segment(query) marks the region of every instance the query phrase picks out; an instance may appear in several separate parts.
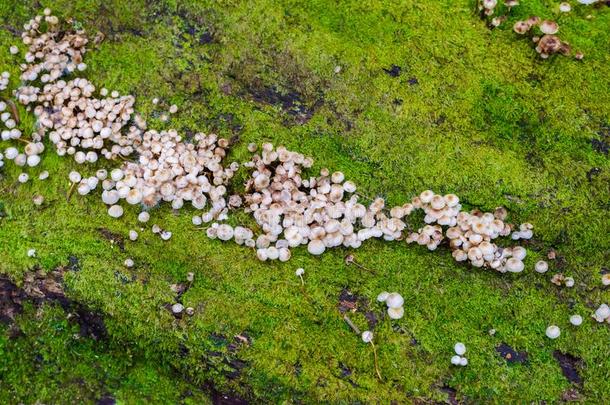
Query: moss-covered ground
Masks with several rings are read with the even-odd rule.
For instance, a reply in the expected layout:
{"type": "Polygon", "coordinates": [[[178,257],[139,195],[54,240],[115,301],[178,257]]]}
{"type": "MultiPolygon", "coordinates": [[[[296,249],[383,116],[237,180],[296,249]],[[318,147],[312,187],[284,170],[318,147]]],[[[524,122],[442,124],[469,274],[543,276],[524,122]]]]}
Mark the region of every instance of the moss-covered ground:
{"type": "MultiPolygon", "coordinates": [[[[13,87],[17,85],[18,59],[8,54],[9,45],[18,44],[21,25],[46,6],[91,33],[104,32],[105,40],[86,55],[87,75],[95,84],[137,96],[137,106],[152,126],[240,137],[229,159],[246,160],[248,142],[272,141],[315,157],[315,166],[345,171],[365,195],[386,197],[392,205],[404,202],[424,189],[458,194],[467,206],[488,210],[507,206],[511,222],[533,222],[536,238],[528,243],[527,271],[507,275],[454,263],[447,248],[432,252],[400,242],[369,242],[356,251],[339,249],[315,258],[298,248],[289,263],[260,263],[250,249],[209,239],[191,224],[191,208],[175,213],[165,205],[153,211],[151,222],[173,231],[173,238],[165,243],[145,228],[137,242],[125,242],[124,250],[104,236],[101,228],[125,237],[129,229],[139,229],[134,206],[119,220],[110,219],[98,195],[67,197],[67,173],[78,165],[48,151],[31,176],[48,169],[51,178],[17,186],[18,169],[10,163],[0,172],[0,271],[21,286],[26,272],[36,267],[49,271],[76,258],[80,264],[65,276],[66,296],[101,315],[108,335],[97,340],[81,336],[60,305],[26,303],[12,326],[0,322],[0,403],[75,403],[118,400],[122,403],[200,403],[214,401],[366,403],[458,401],[499,403],[577,400],[604,404],[610,396],[610,329],[589,319],[597,305],[610,301],[610,290],[602,288],[599,276],[610,261],[610,165],[607,148],[610,141],[610,7],[573,5],[572,13],[559,15],[556,1],[530,0],[514,8],[507,24],[491,31],[474,12],[473,1],[309,1],[265,0],[232,1],[168,0],[4,0],[0,2],[0,70],[10,70],[13,87]],[[532,14],[559,20],[561,37],[586,55],[582,61],[560,56],[541,61],[529,41],[511,31],[512,22],[532,14]],[[372,311],[378,323],[373,328],[383,381],[375,376],[372,350],[343,322],[339,301],[351,300],[348,291],[358,298],[358,311],[348,315],[364,331],[372,311]],[[164,306],[175,301],[170,284],[185,283],[188,271],[196,276],[181,302],[195,308],[195,316],[176,320],[164,306]],[[404,295],[406,316],[397,322],[388,320],[374,297],[384,289],[404,295]],[[582,383],[571,383],[563,374],[554,352],[573,354],[582,383]],[[501,342],[527,354],[527,363],[508,363],[495,349],[501,342]],[[466,342],[469,365],[460,369],[449,364],[455,341],[466,342]],[[533,263],[551,249],[560,254],[545,276],[533,272],[533,263]],[[572,290],[555,286],[548,281],[556,271],[576,278],[572,290]],[[172,103],[180,105],[179,113],[163,124],[159,115],[172,103]],[[544,336],[545,328],[553,323],[561,327],[561,338],[551,341],[544,336]],[[343,263],[348,252],[374,273],[343,263]],[[578,329],[567,322],[573,312],[586,318],[578,329]],[[33,206],[32,195],[39,193],[47,198],[41,207],[33,206]],[[297,267],[305,268],[305,287],[294,273],[297,267]],[[122,265],[128,256],[136,262],[131,270],[122,265]],[[25,255],[30,247],[38,250],[35,259],[25,255]],[[157,96],[165,107],[151,104],[157,96]]],[[[36,123],[23,109],[21,128],[30,132],[36,123]]],[[[82,170],[88,173],[110,165],[105,161],[82,170]]],[[[233,223],[248,220],[243,214],[233,218],[233,223]]]]}

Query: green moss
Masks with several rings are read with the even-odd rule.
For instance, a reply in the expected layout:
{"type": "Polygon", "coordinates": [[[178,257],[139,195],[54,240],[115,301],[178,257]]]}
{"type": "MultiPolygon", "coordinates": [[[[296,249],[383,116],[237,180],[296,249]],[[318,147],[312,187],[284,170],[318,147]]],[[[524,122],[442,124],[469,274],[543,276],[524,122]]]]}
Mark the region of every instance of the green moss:
{"type": "MultiPolygon", "coordinates": [[[[402,402],[446,399],[442,386],[455,387],[459,399],[472,402],[558,402],[570,385],[551,354],[558,349],[583,358],[583,387],[576,387],[585,402],[600,403],[610,395],[607,382],[609,329],[591,322],[587,316],[610,295],[599,287],[599,272],[610,258],[608,207],[610,166],[607,156],[592,149],[591,140],[609,119],[609,7],[575,6],[571,14],[559,16],[562,37],[586,55],[582,62],[563,57],[540,61],[528,40],[511,32],[512,21],[534,14],[555,19],[555,4],[537,0],[515,7],[507,25],[490,31],[473,13],[471,1],[398,4],[389,2],[257,1],[216,3],[207,1],[103,2],[81,0],[42,2],[63,16],[72,17],[91,32],[104,31],[107,39],[86,55],[87,75],[96,85],[137,95],[137,107],[155,128],[169,127],[241,137],[229,159],[244,160],[248,142],[272,141],[314,156],[316,170],[323,167],[344,171],[369,196],[381,195],[397,205],[424,189],[457,193],[467,206],[490,210],[501,204],[509,208],[511,222],[533,222],[537,240],[528,245],[527,269],[552,246],[566,259],[561,271],[576,278],[576,288],[560,290],[548,282],[550,274],[503,275],[457,265],[445,249],[434,252],[400,243],[370,242],[356,252],[338,250],[314,259],[298,248],[289,263],[259,263],[249,249],[209,240],[190,223],[191,209],[176,217],[167,206],[153,210],[151,221],[175,233],[170,242],[163,242],[137,223],[133,206],[120,220],[110,220],[96,195],[67,199],[67,173],[78,165],[47,152],[40,168],[29,170],[32,176],[49,169],[51,179],[15,185],[19,170],[10,164],[3,168],[0,197],[6,216],[0,219],[0,269],[20,283],[26,270],[37,265],[49,270],[78,256],[82,270],[67,275],[68,296],[103,313],[110,338],[102,347],[85,339],[73,340],[74,331],[58,309],[46,309],[39,320],[30,307],[18,321],[26,336],[13,341],[1,335],[0,398],[5,402],[91,402],[108,393],[125,402],[201,402],[200,387],[212,387],[260,402],[402,402]],[[374,330],[383,380],[375,378],[372,351],[346,325],[336,307],[343,288],[369,300],[368,306],[379,318],[384,309],[373,300],[381,290],[398,291],[405,296],[407,317],[395,323],[383,318],[374,330]],[[175,300],[169,285],[183,281],[190,270],[197,274],[182,303],[197,309],[194,317],[176,321],[163,306],[175,300]],[[528,364],[507,364],[494,350],[502,341],[529,354],[528,364]],[[124,253],[100,234],[99,227],[125,236],[130,228],[140,230],[140,240],[126,243],[124,253]],[[453,344],[460,339],[468,345],[469,367],[450,367],[453,344]],[[271,90],[295,97],[292,109],[277,103],[256,101],[258,93],[271,90]],[[344,265],[345,254],[352,253],[375,274],[344,265]],[[563,328],[560,340],[545,339],[544,328],[553,322],[563,328]],[[181,108],[166,125],[157,119],[172,102],[181,108]],[[579,312],[587,321],[578,329],[568,325],[568,315],[579,312]],[[47,197],[43,207],[34,207],[30,198],[38,192],[47,197]],[[304,289],[293,272],[296,267],[306,268],[304,289]],[[393,64],[402,67],[398,78],[385,73],[393,64]],[[39,373],[34,372],[38,353],[46,359],[39,373]],[[126,257],[135,259],[134,270],[121,266],[126,257]],[[160,96],[163,106],[152,106],[151,98],[160,96]],[[26,251],[36,247],[37,258],[27,258],[26,251]],[[591,168],[600,168],[599,175],[586,177],[591,168]],[[249,343],[233,338],[248,335],[249,343]]],[[[19,41],[8,29],[20,27],[35,12],[33,0],[14,5],[0,4],[0,49],[19,41]]],[[[0,70],[10,68],[16,86],[18,72],[12,56],[0,59],[0,70]]],[[[368,327],[363,313],[349,315],[361,329],[368,327]]],[[[24,129],[34,129],[34,121],[23,109],[24,129]]],[[[245,215],[235,216],[234,223],[248,221],[245,215]]],[[[98,167],[78,168],[90,173],[98,167]]]]}

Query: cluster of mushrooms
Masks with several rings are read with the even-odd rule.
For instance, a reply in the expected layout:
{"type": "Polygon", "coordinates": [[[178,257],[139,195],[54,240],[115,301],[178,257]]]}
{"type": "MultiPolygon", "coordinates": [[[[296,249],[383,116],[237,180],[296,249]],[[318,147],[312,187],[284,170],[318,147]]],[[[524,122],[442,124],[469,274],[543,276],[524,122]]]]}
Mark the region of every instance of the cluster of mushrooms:
{"type": "MultiPolygon", "coordinates": [[[[88,41],[83,31],[61,33],[57,19],[47,8],[42,16],[37,16],[26,24],[22,40],[29,48],[21,68],[24,84],[15,93],[18,100],[33,110],[39,122],[39,130],[21,153],[15,148],[7,150],[5,156],[20,165],[38,165],[43,147],[40,139],[47,133],[59,156],[70,155],[80,164],[97,162],[99,155],[113,161],[126,160],[120,167],[110,171],[101,169],[91,177],[72,172],[69,180],[80,195],[87,195],[101,183],[103,202],[109,206],[108,215],[117,218],[124,214],[121,201],[143,208],[139,218],[148,220],[148,210],[163,201],[179,210],[186,202],[203,213],[192,218],[194,225],[213,222],[206,230],[207,236],[255,248],[260,260],[290,260],[292,248],[305,244],[310,255],[320,255],[327,249],[342,246],[356,249],[367,239],[380,238],[389,241],[404,239],[407,226],[405,218],[418,209],[424,210],[427,226],[406,236],[407,242],[417,242],[433,250],[447,237],[458,261],[468,260],[475,266],[485,266],[501,271],[522,271],[523,248],[500,248],[490,242],[495,238],[508,235],[512,228],[491,214],[462,212],[458,197],[452,194],[441,196],[427,190],[407,204],[388,209],[383,198],[377,198],[364,205],[356,191],[356,185],[341,173],[322,169],[318,176],[307,177],[303,171],[312,167],[313,159],[285,148],[266,143],[258,155],[256,144],[247,145],[254,157],[242,165],[251,170],[251,175],[245,186],[245,194],[227,196],[227,185],[240,166],[237,162],[223,165],[230,142],[215,135],[197,134],[187,141],[174,130],[160,132],[147,129],[147,124],[134,110],[135,98],[101,89],[97,97],[95,86],[85,78],[77,78],[67,81],[61,79],[62,75],[85,70],[87,66],[82,60],[88,41]],[[256,233],[248,227],[227,225],[228,209],[242,207],[257,223],[256,233]],[[135,154],[136,161],[127,160],[135,154]]],[[[519,238],[531,238],[531,226],[522,225],[519,238]]],[[[156,233],[167,241],[172,233],[155,226],[156,233]]],[[[18,137],[22,134],[9,132],[5,137],[18,137]]],[[[27,181],[29,176],[23,172],[20,181],[27,181]]],[[[169,113],[177,113],[177,106],[172,105],[169,113]]]]}
{"type": "Polygon", "coordinates": [[[520,3],[516,0],[504,0],[503,3],[505,7],[505,13],[501,15],[497,15],[492,17],[496,13],[496,9],[498,6],[498,0],[477,0],[477,8],[480,15],[482,19],[488,20],[490,27],[494,28],[500,26],[503,22],[507,20],[511,9],[520,3]]]}
{"type": "MultiPolygon", "coordinates": [[[[458,197],[453,194],[437,195],[428,189],[413,199],[408,209],[423,209],[425,213],[424,221],[428,224],[416,232],[411,232],[406,239],[407,243],[416,243],[427,246],[428,250],[435,250],[446,237],[452,250],[452,255],[456,261],[469,261],[474,267],[488,267],[500,272],[521,272],[524,268],[523,260],[526,255],[526,251],[523,247],[503,248],[491,242],[501,236],[507,236],[511,233],[512,225],[505,223],[506,211],[503,207],[497,208],[494,213],[484,213],[478,210],[474,210],[470,212],[461,211],[461,205],[458,197]]],[[[526,223],[519,226],[528,232],[520,232],[519,237],[526,240],[533,236],[531,224],[526,223]]]]}
{"type": "Polygon", "coordinates": [[[5,71],[0,74],[0,91],[6,90],[8,88],[10,76],[10,73],[6,71],[5,71]]]}
{"type": "Polygon", "coordinates": [[[404,306],[403,308],[404,301],[403,297],[398,293],[394,292],[390,293],[384,291],[380,293],[377,297],[377,301],[381,303],[385,303],[387,306],[387,312],[390,319],[401,319],[404,315],[404,306]]]}
{"type": "MultiPolygon", "coordinates": [[[[536,45],[535,49],[541,58],[545,59],[554,54],[570,55],[571,47],[567,42],[563,41],[556,35],[559,30],[559,26],[555,21],[547,20],[542,20],[537,16],[533,16],[525,20],[518,21],[514,24],[513,29],[517,34],[524,35],[530,33],[532,36],[532,40],[536,45]],[[535,26],[539,29],[540,33],[535,32],[535,26]]],[[[576,59],[582,59],[582,54],[577,52],[576,59]]]]}

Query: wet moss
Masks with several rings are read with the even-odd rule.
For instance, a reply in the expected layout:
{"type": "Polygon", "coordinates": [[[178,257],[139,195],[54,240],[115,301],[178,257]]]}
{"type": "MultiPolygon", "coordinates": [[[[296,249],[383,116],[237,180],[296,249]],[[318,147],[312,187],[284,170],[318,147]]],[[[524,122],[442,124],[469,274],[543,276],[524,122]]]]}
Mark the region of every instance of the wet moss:
{"type": "MultiPolygon", "coordinates": [[[[175,127],[185,131],[215,131],[224,137],[240,136],[229,159],[245,159],[247,142],[274,141],[315,157],[315,170],[325,166],[343,171],[369,196],[381,195],[399,204],[425,188],[458,194],[468,206],[490,210],[502,204],[509,209],[511,221],[535,223],[536,240],[529,244],[528,269],[552,247],[565,259],[550,267],[578,280],[575,289],[560,290],[532,270],[514,277],[457,265],[445,249],[432,253],[400,243],[370,242],[356,252],[339,250],[314,259],[298,248],[289,263],[259,263],[249,249],[209,240],[191,225],[189,208],[177,217],[167,206],[153,210],[151,221],[175,233],[170,242],[163,242],[135,221],[137,210],[130,206],[121,220],[110,220],[97,195],[67,199],[67,173],[78,165],[47,152],[40,168],[30,170],[31,175],[49,169],[50,180],[15,186],[18,170],[10,164],[1,171],[0,271],[18,282],[34,264],[50,270],[77,256],[79,270],[66,276],[69,297],[100,310],[107,329],[109,345],[101,348],[85,339],[72,343],[73,325],[67,323],[61,310],[53,307],[37,318],[33,308],[17,319],[26,336],[12,341],[5,329],[0,340],[3,402],[92,402],[107,396],[127,402],[201,402],[201,392],[252,401],[365,402],[451,400],[507,402],[558,401],[571,386],[553,355],[556,350],[582,359],[582,386],[576,388],[584,401],[600,402],[608,396],[608,329],[587,321],[578,330],[567,323],[570,312],[587,315],[610,294],[599,285],[599,271],[610,259],[608,207],[610,163],[594,142],[610,114],[607,73],[610,8],[577,6],[560,20],[562,36],[587,56],[580,62],[567,58],[539,61],[529,43],[505,26],[491,31],[474,15],[470,1],[405,4],[347,1],[332,6],[324,1],[241,2],[60,0],[39,2],[94,32],[101,30],[108,38],[86,55],[87,75],[97,85],[137,95],[139,109],[154,127],[175,127]],[[350,315],[359,328],[374,327],[383,381],[375,379],[372,352],[346,325],[338,309],[340,292],[346,289],[372,302],[366,311],[350,315]],[[382,289],[403,293],[407,317],[391,323],[373,300],[382,289]],[[183,282],[191,270],[196,280],[179,299],[196,310],[193,317],[174,318],[164,307],[176,298],[169,285],[183,282]],[[502,343],[528,353],[528,364],[514,366],[500,360],[496,348],[502,343]],[[454,341],[467,342],[470,366],[458,369],[448,366],[454,341]],[[101,228],[116,236],[138,228],[140,239],[121,248],[99,232],[101,228]],[[543,334],[550,322],[562,327],[562,338],[550,343],[543,334]],[[374,274],[346,266],[342,258],[350,252],[374,274]],[[160,123],[159,116],[174,102],[181,107],[168,124],[160,123]],[[304,289],[293,273],[296,267],[306,268],[304,289]],[[233,348],[234,337],[246,332],[250,341],[233,348]],[[30,198],[40,192],[46,203],[36,208],[30,198]],[[128,256],[136,267],[128,271],[121,265],[128,256]],[[27,249],[36,247],[38,258],[27,258],[27,249]],[[151,105],[153,96],[162,99],[160,106],[151,105]]],[[[39,6],[37,1],[0,4],[0,50],[17,42],[19,29],[39,6]]],[[[553,19],[555,10],[548,2],[535,0],[514,8],[511,20],[535,14],[553,19]]],[[[0,59],[0,69],[9,68],[17,85],[15,60],[8,56],[0,59]]],[[[34,129],[33,118],[21,109],[24,129],[34,129]]]]}

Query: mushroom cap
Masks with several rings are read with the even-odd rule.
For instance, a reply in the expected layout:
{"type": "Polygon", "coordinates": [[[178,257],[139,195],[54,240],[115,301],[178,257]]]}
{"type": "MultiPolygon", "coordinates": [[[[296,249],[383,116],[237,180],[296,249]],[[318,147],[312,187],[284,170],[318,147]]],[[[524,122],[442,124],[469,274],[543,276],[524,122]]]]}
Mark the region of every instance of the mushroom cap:
{"type": "Polygon", "coordinates": [[[108,215],[114,218],[118,218],[122,216],[123,214],[123,208],[119,205],[112,205],[108,210],[108,215]]]}
{"type": "Polygon", "coordinates": [[[517,273],[523,271],[524,267],[524,263],[520,260],[516,258],[512,258],[508,259],[505,266],[507,271],[517,273]]]}
{"type": "Polygon", "coordinates": [[[317,239],[313,240],[308,243],[308,252],[313,255],[320,255],[324,252],[326,248],[324,244],[321,240],[317,239]]]}
{"type": "Polygon", "coordinates": [[[514,33],[515,32],[519,34],[524,34],[528,32],[530,30],[531,26],[528,22],[524,21],[517,21],[513,26],[514,33]]]}
{"type": "Polygon", "coordinates": [[[571,316],[570,317],[570,323],[575,326],[577,326],[581,325],[583,320],[581,315],[576,314],[571,316]]]}
{"type": "Polygon", "coordinates": [[[184,310],[184,306],[183,305],[179,303],[176,303],[172,305],[171,309],[174,314],[178,314],[182,312],[184,310]]]}
{"type": "Polygon", "coordinates": [[[531,16],[525,21],[531,26],[535,26],[539,24],[540,24],[541,18],[537,16],[531,16]]]}
{"type": "Polygon", "coordinates": [[[559,25],[555,22],[550,20],[544,20],[540,25],[540,29],[543,33],[548,35],[552,35],[557,33],[559,29],[559,25]]]}
{"type": "Polygon", "coordinates": [[[386,299],[386,303],[388,307],[388,308],[392,308],[397,309],[402,307],[404,303],[404,301],[403,297],[399,294],[395,292],[389,294],[386,299]]]}
{"type": "Polygon", "coordinates": [[[390,318],[393,319],[401,319],[404,315],[404,307],[401,307],[397,308],[388,308],[387,312],[390,318]]]}
{"type": "Polygon", "coordinates": [[[466,347],[463,343],[459,342],[454,345],[454,347],[455,353],[460,356],[462,356],[466,351],[466,347]]]}
{"type": "Polygon", "coordinates": [[[512,249],[512,256],[517,259],[519,260],[523,260],[526,256],[527,252],[526,249],[520,246],[517,246],[512,249]]]}
{"type": "Polygon", "coordinates": [[[363,342],[368,343],[372,342],[373,338],[373,334],[372,332],[367,330],[367,331],[362,332],[361,339],[362,337],[363,342]]]}
{"type": "Polygon", "coordinates": [[[555,325],[550,325],[546,330],[546,336],[551,339],[555,339],[559,337],[560,335],[560,328],[555,325]]]}
{"type": "Polygon", "coordinates": [[[386,302],[387,299],[390,294],[388,292],[384,291],[380,293],[379,293],[377,297],[377,301],[380,302],[386,302]]]}
{"type": "Polygon", "coordinates": [[[535,271],[539,273],[545,273],[547,270],[548,272],[548,263],[542,259],[535,264],[535,271]]]}

